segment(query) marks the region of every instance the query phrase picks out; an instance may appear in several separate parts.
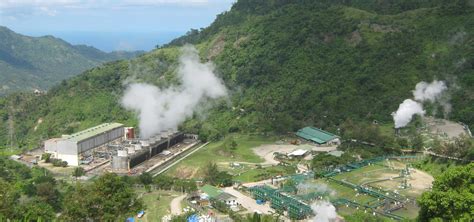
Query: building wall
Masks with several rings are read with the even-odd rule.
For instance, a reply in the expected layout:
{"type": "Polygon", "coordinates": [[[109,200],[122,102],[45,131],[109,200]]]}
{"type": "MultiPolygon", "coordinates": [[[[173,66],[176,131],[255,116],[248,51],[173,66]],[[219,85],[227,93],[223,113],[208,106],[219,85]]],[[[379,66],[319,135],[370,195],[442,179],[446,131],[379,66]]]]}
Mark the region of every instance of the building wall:
{"type": "Polygon", "coordinates": [[[124,127],[119,127],[103,133],[89,138],[78,142],[77,145],[79,154],[86,151],[103,145],[114,140],[121,138],[124,136],[124,127]]]}
{"type": "Polygon", "coordinates": [[[50,154],[55,155],[57,154],[58,146],[58,139],[49,139],[51,140],[47,140],[44,142],[45,152],[48,153],[52,153],[50,154]]]}
{"type": "Polygon", "coordinates": [[[61,140],[57,143],[58,145],[57,150],[58,154],[71,155],[78,155],[78,150],[76,142],[68,140],[61,140]]]}
{"type": "Polygon", "coordinates": [[[79,166],[79,160],[78,155],[70,154],[64,154],[58,153],[57,158],[67,162],[69,166],[79,166]]]}

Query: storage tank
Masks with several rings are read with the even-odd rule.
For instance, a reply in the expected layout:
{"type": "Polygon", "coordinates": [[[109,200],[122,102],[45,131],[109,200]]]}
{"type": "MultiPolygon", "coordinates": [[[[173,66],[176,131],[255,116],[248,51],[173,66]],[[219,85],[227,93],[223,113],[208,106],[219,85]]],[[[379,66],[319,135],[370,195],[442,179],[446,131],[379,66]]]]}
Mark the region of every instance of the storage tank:
{"type": "Polygon", "coordinates": [[[142,148],[141,144],[134,144],[136,152],[137,151],[142,149],[142,148]]]}
{"type": "Polygon", "coordinates": [[[128,158],[126,157],[117,156],[113,156],[112,159],[112,168],[115,169],[123,169],[128,170],[128,158]]]}
{"type": "Polygon", "coordinates": [[[151,145],[150,144],[148,140],[141,140],[140,142],[143,147],[147,147],[151,145]]]}
{"type": "Polygon", "coordinates": [[[164,131],[161,131],[160,136],[161,134],[161,138],[168,138],[168,136],[169,136],[167,131],[166,130],[162,130],[164,131]]]}
{"type": "Polygon", "coordinates": [[[127,150],[117,150],[117,156],[122,157],[126,157],[127,155],[127,150]]]}

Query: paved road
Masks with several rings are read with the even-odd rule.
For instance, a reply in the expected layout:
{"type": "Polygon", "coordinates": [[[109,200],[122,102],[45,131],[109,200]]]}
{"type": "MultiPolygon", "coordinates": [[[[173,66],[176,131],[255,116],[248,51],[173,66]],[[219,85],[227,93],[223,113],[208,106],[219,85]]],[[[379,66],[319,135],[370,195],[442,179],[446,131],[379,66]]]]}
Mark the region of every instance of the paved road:
{"type": "Polygon", "coordinates": [[[184,194],[182,195],[177,197],[172,200],[170,204],[171,212],[172,215],[180,215],[182,212],[181,202],[186,196],[186,194],[184,194]]]}
{"type": "Polygon", "coordinates": [[[236,190],[232,187],[227,187],[223,189],[224,191],[237,197],[237,202],[240,204],[250,212],[252,213],[256,210],[260,211],[260,212],[265,214],[269,214],[274,211],[266,204],[267,205],[258,205],[255,200],[247,196],[236,190]]]}

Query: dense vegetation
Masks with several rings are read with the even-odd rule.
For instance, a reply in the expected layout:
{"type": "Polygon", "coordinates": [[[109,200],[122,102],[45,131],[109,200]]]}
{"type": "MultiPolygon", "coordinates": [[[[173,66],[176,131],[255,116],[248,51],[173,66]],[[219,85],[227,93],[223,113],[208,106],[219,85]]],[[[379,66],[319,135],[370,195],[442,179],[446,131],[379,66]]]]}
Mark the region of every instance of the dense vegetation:
{"type": "Polygon", "coordinates": [[[130,215],[134,215],[138,210],[142,208],[141,202],[131,188],[131,183],[127,181],[127,177],[122,178],[112,174],[107,174],[90,183],[84,184],[78,182],[75,186],[61,180],[55,180],[47,169],[36,167],[30,168],[24,165],[2,157],[0,160],[0,194],[2,197],[0,204],[0,220],[6,218],[24,221],[51,221],[55,218],[57,213],[61,213],[61,219],[68,221],[86,221],[95,220],[100,221],[124,218],[130,215]]]}
{"type": "Polygon", "coordinates": [[[0,95],[15,91],[24,90],[33,91],[33,89],[45,90],[65,79],[69,78],[104,62],[121,59],[128,59],[136,56],[139,52],[127,52],[121,51],[106,53],[92,47],[83,45],[72,45],[60,39],[51,36],[37,37],[32,37],[20,35],[5,27],[0,26],[0,66],[1,73],[0,78],[0,95]]]}
{"type": "MultiPolygon", "coordinates": [[[[211,26],[201,30],[195,30],[165,46],[130,61],[112,62],[85,72],[81,75],[58,85],[43,96],[35,96],[28,94],[15,94],[0,100],[0,146],[12,145],[16,147],[29,148],[39,146],[42,139],[69,133],[107,121],[115,121],[136,125],[136,118],[120,106],[119,101],[126,82],[143,81],[165,86],[176,82],[175,73],[180,46],[186,41],[197,45],[203,60],[212,60],[216,65],[216,69],[231,91],[230,99],[216,106],[208,113],[205,121],[197,117],[189,120],[182,126],[188,131],[200,133],[201,138],[216,139],[230,132],[289,132],[306,125],[313,125],[333,131],[350,123],[371,122],[375,120],[382,124],[391,124],[391,112],[396,110],[400,102],[411,97],[411,91],[417,82],[438,79],[447,81],[453,110],[444,117],[468,123],[474,129],[474,91],[473,7],[463,1],[417,1],[398,3],[391,1],[300,1],[264,1],[242,0],[234,4],[231,10],[220,15],[211,26]]],[[[428,105],[430,115],[444,116],[440,104],[428,105]]]]}
{"type": "Polygon", "coordinates": [[[436,219],[444,221],[452,221],[456,220],[463,221],[472,221],[474,218],[474,167],[474,162],[468,165],[450,168],[442,174],[437,177],[433,185],[433,189],[429,192],[425,192],[419,200],[419,204],[421,208],[419,217],[420,221],[430,221],[436,219]]]}

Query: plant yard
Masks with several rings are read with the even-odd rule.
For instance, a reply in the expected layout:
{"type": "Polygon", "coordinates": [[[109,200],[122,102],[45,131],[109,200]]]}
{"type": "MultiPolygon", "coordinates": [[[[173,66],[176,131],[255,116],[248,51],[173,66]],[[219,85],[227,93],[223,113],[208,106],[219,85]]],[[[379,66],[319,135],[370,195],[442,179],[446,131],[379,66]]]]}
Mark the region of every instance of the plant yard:
{"type": "Polygon", "coordinates": [[[234,135],[233,137],[237,145],[236,145],[235,149],[226,149],[225,145],[225,141],[214,142],[209,144],[168,170],[166,174],[177,176],[181,178],[197,178],[202,176],[202,169],[210,162],[215,162],[220,166],[225,167],[232,163],[238,163],[244,165],[255,165],[264,162],[264,160],[255,154],[252,148],[265,144],[273,143],[278,139],[274,137],[253,136],[245,135],[234,135]]]}
{"type": "Polygon", "coordinates": [[[137,218],[137,221],[147,222],[160,221],[162,217],[171,213],[170,208],[170,202],[176,197],[180,195],[178,192],[156,190],[149,193],[142,189],[138,191],[142,195],[142,199],[145,207],[146,207],[145,211],[145,215],[141,218],[137,218]]]}

